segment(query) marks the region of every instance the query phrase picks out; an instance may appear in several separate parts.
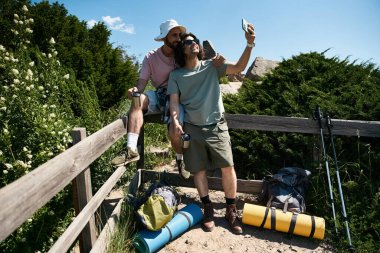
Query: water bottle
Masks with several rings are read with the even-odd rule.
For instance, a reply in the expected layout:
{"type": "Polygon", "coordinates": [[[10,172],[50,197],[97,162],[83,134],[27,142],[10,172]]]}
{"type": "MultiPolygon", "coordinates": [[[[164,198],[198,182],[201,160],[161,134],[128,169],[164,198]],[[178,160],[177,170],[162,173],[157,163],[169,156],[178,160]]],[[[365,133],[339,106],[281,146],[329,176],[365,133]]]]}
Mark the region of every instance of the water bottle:
{"type": "Polygon", "coordinates": [[[140,102],[141,93],[139,92],[132,92],[132,99],[134,108],[139,109],[141,106],[141,100],[140,102]]]}
{"type": "Polygon", "coordinates": [[[190,140],[191,138],[189,134],[183,133],[181,136],[182,149],[183,147],[184,149],[189,147],[190,143],[190,140]]]}

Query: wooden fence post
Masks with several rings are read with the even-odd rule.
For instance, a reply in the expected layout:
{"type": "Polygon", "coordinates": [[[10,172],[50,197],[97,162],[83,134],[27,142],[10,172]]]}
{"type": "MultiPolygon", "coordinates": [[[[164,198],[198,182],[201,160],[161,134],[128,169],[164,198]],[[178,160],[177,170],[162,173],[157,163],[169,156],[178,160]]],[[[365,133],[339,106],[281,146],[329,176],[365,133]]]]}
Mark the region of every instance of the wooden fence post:
{"type": "MultiPolygon", "coordinates": [[[[92,190],[91,181],[90,168],[89,167],[82,171],[72,182],[73,188],[73,199],[75,212],[77,216],[86,205],[92,197],[92,190]]],[[[95,243],[96,239],[96,229],[94,215],[92,217],[82,231],[79,237],[80,253],[89,253],[95,243]]],[[[86,138],[86,128],[74,128],[71,134],[73,139],[73,145],[77,144],[77,143],[86,138]]]]}
{"type": "Polygon", "coordinates": [[[137,147],[140,157],[136,164],[136,170],[140,169],[144,169],[144,135],[144,124],[141,128],[138,140],[137,147]]]}

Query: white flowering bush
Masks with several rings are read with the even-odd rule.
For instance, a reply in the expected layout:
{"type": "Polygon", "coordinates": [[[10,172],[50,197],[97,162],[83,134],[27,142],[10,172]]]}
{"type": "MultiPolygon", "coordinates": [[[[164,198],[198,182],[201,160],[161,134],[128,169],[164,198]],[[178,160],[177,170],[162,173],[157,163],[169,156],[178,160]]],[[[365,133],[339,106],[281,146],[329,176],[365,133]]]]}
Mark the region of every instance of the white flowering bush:
{"type": "Polygon", "coordinates": [[[54,39],[49,40],[52,46],[48,54],[36,52],[32,54],[28,51],[29,36],[32,31],[29,26],[34,20],[27,18],[27,7],[24,6],[21,14],[14,14],[14,27],[12,31],[17,37],[15,50],[11,51],[0,45],[0,150],[1,177],[0,186],[6,185],[34,168],[60,152],[64,151],[71,139],[69,134],[73,120],[73,114],[62,103],[63,93],[71,81],[70,75],[60,64],[56,57],[57,52],[54,48],[54,39]]]}
{"type": "MultiPolygon", "coordinates": [[[[12,50],[0,45],[0,188],[19,178],[66,149],[71,141],[70,132],[75,121],[69,102],[67,92],[75,83],[73,76],[66,68],[62,67],[57,59],[57,52],[54,47],[54,38],[50,39],[51,48],[46,54],[32,48],[29,41],[29,37],[33,31],[30,27],[34,19],[27,18],[28,10],[25,5],[19,14],[14,14],[14,26],[12,30],[16,37],[12,50]]],[[[6,240],[0,243],[0,251],[4,250],[8,252],[18,251],[27,252],[34,248],[38,248],[44,251],[51,246],[53,242],[62,232],[73,214],[72,210],[67,208],[67,196],[70,191],[64,190],[45,206],[39,210],[30,218],[6,240]],[[30,237],[37,234],[40,241],[30,237]],[[49,219],[49,224],[45,223],[45,219],[49,219]]]]}
{"type": "MultiPolygon", "coordinates": [[[[34,20],[28,17],[28,9],[25,5],[14,17],[12,31],[16,38],[11,44],[10,49],[0,44],[0,188],[14,181],[65,150],[71,141],[70,132],[73,126],[86,127],[90,133],[102,127],[101,116],[93,81],[89,83],[76,80],[74,71],[63,66],[57,58],[59,54],[55,48],[56,38],[49,38],[48,42],[50,46],[47,52],[41,52],[32,45],[29,39],[33,33],[32,25],[34,20]]],[[[67,227],[73,215],[70,185],[56,195],[52,200],[40,209],[4,241],[0,242],[0,252],[46,252],[67,227]]],[[[109,159],[98,159],[109,164],[109,159]]],[[[103,174],[103,171],[93,174],[103,174]]],[[[99,166],[104,170],[105,166],[99,166]]]]}
{"type": "MultiPolygon", "coordinates": [[[[12,51],[0,45],[0,188],[19,178],[66,149],[71,141],[70,131],[76,122],[70,104],[73,100],[67,91],[75,86],[74,75],[60,64],[57,58],[57,52],[54,47],[55,41],[52,37],[49,42],[51,46],[48,53],[42,53],[30,46],[29,37],[33,31],[29,25],[33,23],[33,19],[28,18],[28,10],[25,5],[19,14],[14,14],[14,26],[12,30],[17,39],[13,43],[12,51]]],[[[69,191],[65,190],[38,211],[4,241],[0,243],[0,251],[11,252],[30,252],[34,248],[38,248],[44,251],[50,247],[55,239],[61,234],[73,214],[72,209],[67,209],[67,203],[69,191]],[[40,241],[30,237],[38,234],[40,241]],[[48,217],[49,223],[45,222],[48,217]]]]}

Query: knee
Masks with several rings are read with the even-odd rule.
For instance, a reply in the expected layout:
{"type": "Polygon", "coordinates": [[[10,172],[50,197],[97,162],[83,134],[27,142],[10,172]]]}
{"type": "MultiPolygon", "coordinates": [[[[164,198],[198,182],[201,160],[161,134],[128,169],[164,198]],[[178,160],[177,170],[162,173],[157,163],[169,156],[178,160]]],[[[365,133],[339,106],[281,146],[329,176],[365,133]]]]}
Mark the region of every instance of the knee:
{"type": "Polygon", "coordinates": [[[194,181],[198,181],[203,179],[206,178],[207,178],[206,173],[206,171],[205,170],[201,170],[199,171],[194,173],[194,181]]]}
{"type": "Polygon", "coordinates": [[[141,98],[141,102],[142,106],[141,108],[143,111],[147,111],[149,104],[149,100],[147,96],[143,94],[142,94],[141,98]]]}
{"type": "Polygon", "coordinates": [[[221,167],[222,176],[228,176],[235,175],[235,171],[233,166],[230,167],[222,168],[221,167]]]}
{"type": "Polygon", "coordinates": [[[175,124],[171,123],[169,125],[169,137],[172,139],[179,139],[180,135],[178,133],[177,135],[174,127],[174,125],[175,124]]]}
{"type": "Polygon", "coordinates": [[[143,114],[147,110],[149,103],[148,99],[147,98],[142,96],[141,105],[141,107],[134,107],[132,104],[129,111],[129,116],[132,118],[137,117],[143,114]]]}

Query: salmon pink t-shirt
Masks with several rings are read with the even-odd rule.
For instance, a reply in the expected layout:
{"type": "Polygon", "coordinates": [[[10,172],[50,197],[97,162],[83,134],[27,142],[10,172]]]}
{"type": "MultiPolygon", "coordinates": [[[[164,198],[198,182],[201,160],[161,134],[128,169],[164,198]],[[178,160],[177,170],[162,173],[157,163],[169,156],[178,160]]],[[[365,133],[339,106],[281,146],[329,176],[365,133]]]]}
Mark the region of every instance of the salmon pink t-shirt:
{"type": "Polygon", "coordinates": [[[143,61],[142,66],[140,73],[140,79],[148,80],[152,80],[152,84],[155,88],[162,87],[166,87],[168,80],[170,72],[175,69],[175,61],[174,57],[168,57],[164,55],[161,48],[158,48],[148,52],[143,61]]]}

